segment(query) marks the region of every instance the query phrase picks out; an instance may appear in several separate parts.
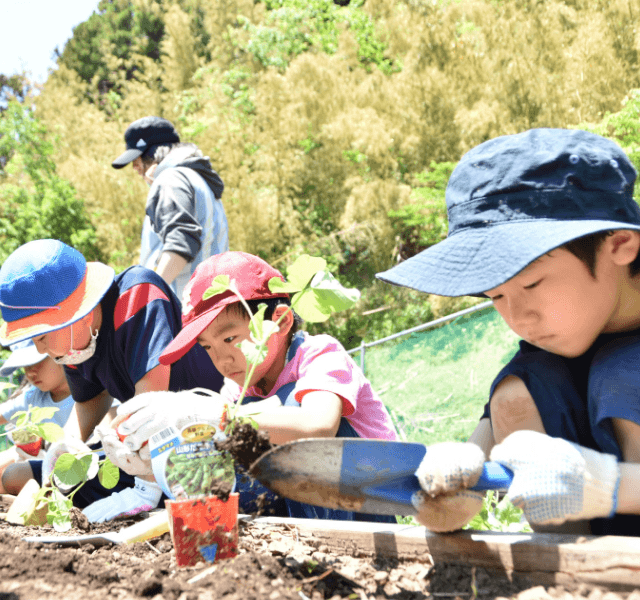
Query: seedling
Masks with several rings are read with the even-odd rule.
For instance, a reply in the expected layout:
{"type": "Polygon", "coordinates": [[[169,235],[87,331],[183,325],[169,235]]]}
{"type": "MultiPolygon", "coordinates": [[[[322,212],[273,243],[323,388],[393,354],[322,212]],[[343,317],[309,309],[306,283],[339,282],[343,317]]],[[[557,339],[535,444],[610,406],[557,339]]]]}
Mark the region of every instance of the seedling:
{"type": "Polygon", "coordinates": [[[465,529],[484,530],[511,532],[531,532],[532,529],[523,517],[523,511],[511,503],[507,497],[500,498],[499,492],[495,491],[488,491],[483,500],[483,506],[481,510],[465,527],[465,529]]]}
{"type": "MultiPolygon", "coordinates": [[[[84,483],[97,474],[102,485],[109,489],[117,484],[119,477],[119,470],[107,459],[100,461],[94,452],[84,452],[79,454],[64,453],[57,459],[49,485],[44,485],[36,496],[32,510],[22,515],[25,523],[31,522],[35,513],[42,509],[44,505],[48,505],[47,520],[57,531],[67,531],[72,526],[70,514],[74,494],[81,488],[84,483]],[[60,490],[69,490],[75,487],[67,496],[60,490]]],[[[64,430],[54,422],[42,422],[52,417],[59,409],[54,407],[39,407],[29,406],[27,410],[14,413],[16,429],[0,435],[9,435],[16,445],[34,456],[38,454],[43,440],[53,443],[64,439],[64,430]]],[[[1,387],[9,387],[13,384],[5,384],[1,387]]]]}
{"type": "Polygon", "coordinates": [[[16,428],[2,435],[9,435],[13,443],[32,456],[37,456],[43,444],[43,441],[54,442],[64,438],[64,432],[60,426],[51,422],[42,422],[46,419],[50,419],[58,409],[54,407],[39,407],[29,406],[27,411],[19,411],[14,414],[16,428]]]}
{"type": "Polygon", "coordinates": [[[203,295],[203,301],[228,290],[237,296],[250,317],[249,327],[252,341],[244,340],[238,345],[250,366],[245,378],[245,382],[238,402],[230,409],[228,417],[230,424],[234,422],[237,411],[243,402],[250,382],[257,366],[265,360],[267,353],[267,344],[269,337],[279,329],[279,325],[287,314],[295,309],[296,313],[304,320],[311,323],[324,322],[334,313],[352,307],[360,297],[360,292],[356,289],[345,289],[334,276],[326,270],[327,262],[321,258],[302,255],[287,270],[287,282],[275,277],[269,281],[270,292],[292,294],[291,305],[276,322],[263,320],[267,304],[260,304],[257,312],[253,314],[245,299],[241,295],[234,281],[226,275],[217,276],[203,295]]]}
{"type": "MultiPolygon", "coordinates": [[[[335,312],[351,307],[361,297],[357,289],[345,289],[326,269],[327,264],[324,259],[302,255],[287,270],[287,282],[275,277],[269,281],[269,290],[274,293],[288,293],[291,297],[291,305],[275,322],[264,318],[267,304],[260,304],[255,314],[251,310],[245,299],[240,293],[234,280],[226,275],[220,275],[213,279],[210,286],[204,293],[202,299],[206,300],[216,295],[229,291],[235,294],[244,307],[249,317],[250,340],[243,340],[238,346],[244,355],[249,366],[246,373],[243,387],[238,401],[227,409],[222,426],[225,433],[230,436],[237,426],[248,422],[257,430],[257,423],[250,418],[253,413],[244,410],[242,417],[237,413],[243,403],[257,366],[264,361],[268,353],[267,344],[271,335],[279,330],[280,324],[289,312],[295,311],[303,319],[308,322],[324,322],[335,312]]],[[[216,457],[219,462],[217,469],[228,474],[230,467],[233,471],[233,459],[224,452],[216,457]]]]}

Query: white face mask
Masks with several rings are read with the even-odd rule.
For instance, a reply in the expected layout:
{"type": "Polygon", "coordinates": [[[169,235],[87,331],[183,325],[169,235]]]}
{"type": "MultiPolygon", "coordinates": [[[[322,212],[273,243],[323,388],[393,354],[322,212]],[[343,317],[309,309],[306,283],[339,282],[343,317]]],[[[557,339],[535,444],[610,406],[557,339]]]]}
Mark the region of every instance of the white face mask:
{"type": "Polygon", "coordinates": [[[83,363],[94,355],[96,349],[98,334],[97,328],[95,334],[90,331],[91,339],[87,347],[80,350],[73,350],[73,330],[71,325],[71,335],[72,345],[70,351],[65,356],[53,358],[54,362],[59,365],[75,365],[83,363]]]}

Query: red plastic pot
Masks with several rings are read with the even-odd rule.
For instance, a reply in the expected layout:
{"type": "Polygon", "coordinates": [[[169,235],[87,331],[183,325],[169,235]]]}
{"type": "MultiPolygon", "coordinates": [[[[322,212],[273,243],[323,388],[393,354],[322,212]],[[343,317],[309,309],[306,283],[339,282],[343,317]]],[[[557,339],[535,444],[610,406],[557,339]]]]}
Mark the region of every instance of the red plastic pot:
{"type": "Polygon", "coordinates": [[[174,545],[177,563],[179,567],[193,566],[200,562],[212,563],[237,556],[238,546],[238,528],[237,524],[239,493],[232,493],[226,502],[216,497],[207,497],[177,501],[168,499],[165,503],[168,511],[170,532],[174,545]]]}
{"type": "Polygon", "coordinates": [[[26,453],[31,456],[37,457],[39,453],[43,446],[44,441],[42,437],[37,437],[35,440],[27,443],[19,443],[14,440],[14,444],[19,448],[26,453]]]}

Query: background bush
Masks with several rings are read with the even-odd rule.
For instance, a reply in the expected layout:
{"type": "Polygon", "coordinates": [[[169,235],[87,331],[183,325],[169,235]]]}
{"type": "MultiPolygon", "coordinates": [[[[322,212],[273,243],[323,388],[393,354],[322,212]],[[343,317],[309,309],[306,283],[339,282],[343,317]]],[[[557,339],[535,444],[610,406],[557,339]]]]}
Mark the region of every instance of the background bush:
{"type": "MultiPolygon", "coordinates": [[[[444,188],[452,168],[466,150],[490,138],[536,127],[585,127],[613,137],[638,161],[637,126],[639,67],[635,17],[640,11],[640,0],[382,0],[352,1],[345,6],[324,0],[103,0],[92,17],[76,28],[39,96],[19,97],[39,128],[34,135],[41,147],[36,170],[25,162],[27,143],[0,151],[3,252],[27,238],[68,232],[77,247],[122,269],[136,261],[147,187],[129,168],[115,171],[109,164],[123,150],[123,134],[130,121],[152,113],[174,121],[183,139],[197,143],[223,178],[232,249],[256,253],[283,269],[302,252],[323,253],[345,282],[364,291],[359,306],[323,327],[351,347],[459,308],[473,300],[442,300],[376,283],[374,275],[446,236],[444,188]],[[53,217],[59,213],[75,215],[71,228],[53,217]],[[47,217],[45,231],[32,224],[36,215],[47,217]]],[[[15,114],[5,110],[0,120],[15,122],[15,114]]]]}

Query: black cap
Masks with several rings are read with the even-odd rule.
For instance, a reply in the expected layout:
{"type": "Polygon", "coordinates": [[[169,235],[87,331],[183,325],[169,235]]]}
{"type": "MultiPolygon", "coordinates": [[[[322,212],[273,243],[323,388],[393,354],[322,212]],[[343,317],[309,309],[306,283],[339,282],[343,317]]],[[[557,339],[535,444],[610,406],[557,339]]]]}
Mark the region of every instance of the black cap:
{"type": "Polygon", "coordinates": [[[154,116],[149,116],[134,121],[127,129],[125,133],[125,141],[127,150],[112,162],[112,167],[118,169],[125,166],[143,154],[150,148],[155,145],[177,143],[180,139],[172,123],[165,119],[154,116]]]}

